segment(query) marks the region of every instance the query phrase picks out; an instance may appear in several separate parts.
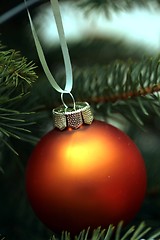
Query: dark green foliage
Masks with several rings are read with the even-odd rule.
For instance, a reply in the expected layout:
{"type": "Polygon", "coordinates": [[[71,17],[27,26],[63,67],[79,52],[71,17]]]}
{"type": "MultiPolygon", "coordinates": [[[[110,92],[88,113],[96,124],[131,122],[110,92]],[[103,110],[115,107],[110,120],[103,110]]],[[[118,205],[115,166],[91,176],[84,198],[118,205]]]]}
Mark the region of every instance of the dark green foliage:
{"type": "MultiPolygon", "coordinates": [[[[0,79],[1,93],[4,97],[3,91],[8,90],[10,95],[16,88],[16,92],[18,88],[20,94],[22,94],[26,93],[31,85],[36,79],[37,77],[34,71],[35,67],[33,63],[28,63],[26,58],[22,57],[19,52],[17,52],[14,50],[4,50],[2,46],[1,45],[0,58],[0,79]]],[[[1,95],[1,103],[3,99],[1,95]]],[[[4,99],[4,101],[6,100],[8,99],[4,99]]]]}
{"type": "Polygon", "coordinates": [[[31,140],[29,133],[30,131],[26,128],[32,124],[30,117],[31,113],[19,110],[17,109],[25,109],[26,100],[31,86],[35,81],[37,77],[34,71],[35,67],[33,63],[28,63],[26,58],[21,57],[20,53],[13,50],[4,50],[1,45],[0,54],[0,138],[2,142],[15,152],[11,145],[9,143],[9,138],[12,137],[23,140],[27,140],[27,141],[31,140]]]}
{"type": "Polygon", "coordinates": [[[148,118],[152,115],[156,115],[160,116],[159,110],[160,106],[159,92],[160,88],[160,56],[155,56],[157,57],[149,58],[147,57],[138,62],[136,62],[129,60],[125,62],[120,61],[116,61],[108,65],[104,66],[98,66],[86,68],[79,69],[75,69],[74,74],[75,82],[73,91],[75,96],[79,99],[90,102],[99,111],[103,110],[103,114],[108,115],[115,112],[118,112],[131,121],[138,125],[143,125],[143,119],[148,118]]]}

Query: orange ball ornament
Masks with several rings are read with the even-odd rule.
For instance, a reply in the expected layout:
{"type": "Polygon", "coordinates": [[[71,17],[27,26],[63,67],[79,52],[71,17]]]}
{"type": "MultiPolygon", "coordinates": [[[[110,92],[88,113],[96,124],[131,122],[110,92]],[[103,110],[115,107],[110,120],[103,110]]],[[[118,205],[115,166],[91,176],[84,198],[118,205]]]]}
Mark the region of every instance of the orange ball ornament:
{"type": "Polygon", "coordinates": [[[100,121],[94,120],[91,125],[83,125],[79,128],[75,130],[68,128],[62,131],[56,128],[45,135],[39,142],[32,153],[27,166],[26,175],[26,188],[29,200],[34,211],[41,221],[49,228],[55,232],[59,232],[66,230],[74,234],[78,234],[81,230],[86,229],[90,226],[92,230],[100,226],[105,229],[109,224],[117,225],[122,219],[126,224],[133,219],[140,208],[144,198],[146,189],[146,171],[143,159],[139,151],[134,143],[128,136],[118,129],[110,125],[100,121]]]}

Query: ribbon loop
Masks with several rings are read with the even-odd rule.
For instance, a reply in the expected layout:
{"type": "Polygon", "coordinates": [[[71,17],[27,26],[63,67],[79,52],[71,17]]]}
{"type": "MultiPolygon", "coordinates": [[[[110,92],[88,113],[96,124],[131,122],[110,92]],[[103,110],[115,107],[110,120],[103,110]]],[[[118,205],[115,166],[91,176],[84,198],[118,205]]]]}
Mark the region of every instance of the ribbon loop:
{"type": "Polygon", "coordinates": [[[70,93],[72,92],[65,92],[61,93],[61,100],[65,108],[67,109],[69,106],[67,106],[67,105],[64,101],[64,93],[68,93],[71,97],[73,102],[73,109],[76,110],[76,103],[74,98],[72,94],[70,93]]]}

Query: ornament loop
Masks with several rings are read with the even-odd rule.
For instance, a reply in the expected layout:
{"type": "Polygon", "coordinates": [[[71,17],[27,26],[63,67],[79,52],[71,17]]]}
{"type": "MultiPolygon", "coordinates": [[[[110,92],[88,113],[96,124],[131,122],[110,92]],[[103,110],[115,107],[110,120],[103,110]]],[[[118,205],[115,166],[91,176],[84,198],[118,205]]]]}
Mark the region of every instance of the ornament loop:
{"type": "Polygon", "coordinates": [[[93,116],[91,111],[90,106],[87,102],[75,102],[74,100],[72,105],[71,103],[68,107],[64,102],[63,106],[61,106],[55,109],[53,109],[54,121],[55,127],[60,128],[58,129],[62,130],[68,127],[69,128],[77,129],[84,123],[89,125],[91,124],[93,120],[93,116]]]}
{"type": "Polygon", "coordinates": [[[70,107],[68,106],[67,105],[64,101],[64,93],[68,93],[71,97],[73,101],[73,109],[76,110],[76,103],[74,98],[71,92],[65,92],[61,93],[61,99],[63,106],[67,109],[70,107]]]}

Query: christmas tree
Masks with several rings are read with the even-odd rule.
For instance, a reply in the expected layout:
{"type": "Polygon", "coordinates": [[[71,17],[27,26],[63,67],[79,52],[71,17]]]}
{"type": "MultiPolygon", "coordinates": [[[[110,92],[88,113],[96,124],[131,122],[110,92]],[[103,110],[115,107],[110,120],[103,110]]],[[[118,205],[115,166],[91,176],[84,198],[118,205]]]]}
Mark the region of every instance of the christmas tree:
{"type": "MultiPolygon", "coordinates": [[[[116,38],[108,33],[101,35],[91,28],[88,36],[75,41],[68,42],[69,51],[73,69],[74,82],[72,93],[77,102],[89,102],[94,113],[94,118],[108,122],[124,131],[135,142],[142,154],[147,170],[147,190],[145,198],[141,207],[135,218],[126,226],[121,222],[116,226],[110,225],[104,230],[98,227],[93,233],[93,239],[158,239],[160,235],[160,181],[159,170],[160,166],[159,155],[159,131],[160,105],[159,92],[160,88],[159,69],[159,53],[148,49],[142,45],[131,42],[127,42],[122,38],[116,38]]],[[[0,143],[1,148],[0,159],[0,238],[5,239],[28,239],[32,240],[49,239],[69,239],[70,235],[66,232],[56,235],[41,223],[34,213],[28,201],[25,186],[25,171],[29,156],[40,138],[53,128],[53,121],[52,110],[62,104],[58,93],[53,90],[45,75],[38,58],[28,18],[25,4],[17,0],[10,2],[2,0],[0,21],[1,25],[0,66],[0,143]]],[[[159,1],[125,1],[85,0],[75,2],[59,1],[61,5],[68,4],[68,8],[80,9],[85,19],[89,21],[91,15],[95,10],[98,17],[93,21],[97,22],[100,15],[107,20],[111,19],[114,12],[118,17],[121,12],[129,13],[135,8],[153,10],[160,9],[159,1]]],[[[62,88],[65,83],[65,74],[60,45],[48,45],[44,43],[44,50],[48,64],[58,83],[62,88]]],[[[35,24],[36,29],[40,31],[46,11],[51,6],[48,1],[38,1],[30,0],[28,5],[35,24]]],[[[91,237],[86,228],[77,238],[83,240],[91,237]]],[[[71,99],[66,97],[65,102],[70,103],[71,99]]]]}

